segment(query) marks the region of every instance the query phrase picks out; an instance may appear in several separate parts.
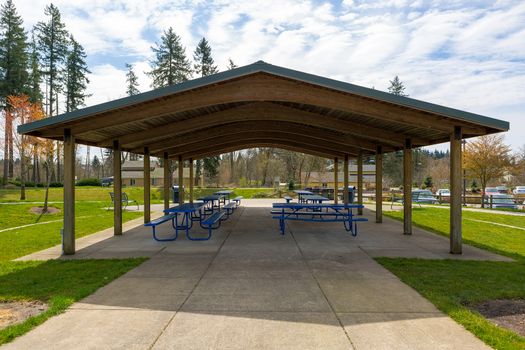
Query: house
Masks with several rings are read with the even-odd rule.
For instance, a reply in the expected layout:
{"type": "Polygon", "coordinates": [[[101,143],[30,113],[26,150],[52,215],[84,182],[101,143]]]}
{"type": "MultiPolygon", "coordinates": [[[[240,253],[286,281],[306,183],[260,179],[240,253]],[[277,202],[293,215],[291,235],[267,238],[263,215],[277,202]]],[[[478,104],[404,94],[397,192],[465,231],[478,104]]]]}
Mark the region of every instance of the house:
{"type": "MultiPolygon", "coordinates": [[[[303,187],[334,188],[334,173],[332,167],[327,167],[327,171],[319,172],[302,172],[301,177],[301,183],[303,187]]],[[[363,164],[363,180],[364,188],[373,188],[375,185],[375,164],[363,164]]],[[[357,186],[357,164],[349,164],[349,186],[357,186]]],[[[339,187],[343,186],[344,175],[342,170],[338,173],[339,187]]]]}
{"type": "MultiPolygon", "coordinates": [[[[135,161],[125,161],[122,165],[122,184],[125,186],[133,186],[144,187],[144,173],[143,168],[144,162],[140,159],[135,161]]],[[[164,168],[156,161],[150,161],[150,170],[151,186],[162,186],[164,179],[164,168]]],[[[184,168],[183,171],[184,186],[189,186],[189,168],[184,168]]],[[[172,174],[172,184],[178,184],[178,172],[174,171],[172,174]]]]}

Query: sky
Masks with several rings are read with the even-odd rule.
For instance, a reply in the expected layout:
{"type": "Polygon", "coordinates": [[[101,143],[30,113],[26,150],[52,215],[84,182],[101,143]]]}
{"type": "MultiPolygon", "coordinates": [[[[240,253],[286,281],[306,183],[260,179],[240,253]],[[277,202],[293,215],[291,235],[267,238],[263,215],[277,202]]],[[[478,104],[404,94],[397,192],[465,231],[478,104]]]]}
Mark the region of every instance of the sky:
{"type": "MultiPolygon", "coordinates": [[[[192,58],[196,44],[204,36],[210,42],[214,59],[220,70],[225,70],[230,57],[240,67],[262,59],[268,63],[386,91],[392,78],[398,74],[410,97],[509,121],[512,129],[505,135],[505,140],[515,150],[525,146],[525,14],[525,1],[393,0],[345,0],[339,1],[247,0],[187,1],[157,0],[55,0],[54,4],[60,9],[65,26],[86,49],[90,74],[88,106],[125,96],[125,63],[133,64],[138,75],[141,92],[151,90],[149,77],[145,74],[153,57],[151,48],[170,25],[181,38],[188,57],[192,58]]],[[[50,2],[41,0],[14,0],[28,32],[39,21],[45,20],[44,7],[50,2]]]]}

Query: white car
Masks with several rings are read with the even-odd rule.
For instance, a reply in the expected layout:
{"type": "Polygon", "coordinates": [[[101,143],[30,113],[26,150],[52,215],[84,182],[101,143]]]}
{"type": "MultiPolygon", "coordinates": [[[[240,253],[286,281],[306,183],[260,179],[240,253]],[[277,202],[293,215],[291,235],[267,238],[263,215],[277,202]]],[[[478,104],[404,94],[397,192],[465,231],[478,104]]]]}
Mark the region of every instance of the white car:
{"type": "Polygon", "coordinates": [[[436,193],[437,196],[441,196],[446,197],[450,196],[450,190],[448,189],[438,189],[436,193]]]}
{"type": "Polygon", "coordinates": [[[516,195],[525,195],[525,186],[516,186],[514,190],[513,189],[513,194],[516,195]]]}

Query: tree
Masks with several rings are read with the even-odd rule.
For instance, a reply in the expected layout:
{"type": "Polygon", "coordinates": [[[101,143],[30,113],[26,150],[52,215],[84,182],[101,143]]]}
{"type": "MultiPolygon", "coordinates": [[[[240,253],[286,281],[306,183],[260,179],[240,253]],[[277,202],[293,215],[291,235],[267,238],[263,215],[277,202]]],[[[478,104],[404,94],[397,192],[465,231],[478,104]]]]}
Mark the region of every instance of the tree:
{"type": "Polygon", "coordinates": [[[126,66],[125,64],[127,70],[126,75],[126,94],[129,96],[136,95],[140,93],[138,89],[138,78],[135,73],[133,69],[133,65],[126,63],[126,66]]]}
{"type": "Polygon", "coordinates": [[[218,156],[213,156],[215,157],[210,157],[204,158],[203,163],[203,168],[206,176],[211,179],[216,179],[218,174],[218,170],[220,165],[220,157],[218,156]]]}
{"type": "Polygon", "coordinates": [[[400,80],[398,76],[396,75],[393,80],[390,81],[390,85],[388,88],[388,92],[392,94],[405,97],[410,95],[405,93],[405,88],[404,84],[400,80]]]}
{"type": "Polygon", "coordinates": [[[230,70],[237,68],[239,67],[233,62],[233,61],[230,57],[228,60],[228,64],[227,69],[230,70]]]}
{"type": "Polygon", "coordinates": [[[89,80],[87,76],[90,72],[87,66],[85,52],[82,46],[76,41],[71,34],[69,44],[70,48],[68,51],[66,62],[65,80],[66,94],[66,112],[74,111],[85,105],[85,99],[90,95],[86,93],[87,84],[89,84],[89,80]]]}
{"type": "Polygon", "coordinates": [[[38,22],[35,28],[37,35],[37,46],[40,56],[42,69],[48,91],[47,98],[47,112],[48,116],[52,116],[56,113],[55,104],[58,94],[63,88],[64,63],[66,62],[68,47],[68,33],[64,24],[61,20],[61,15],[57,7],[52,4],[46,6],[44,12],[48,19],[46,22],[38,22]]]}
{"type": "Polygon", "coordinates": [[[151,48],[155,54],[155,60],[151,62],[151,71],[146,73],[153,78],[152,88],[159,88],[172,85],[186,81],[191,78],[191,65],[186,56],[184,47],[182,46],[180,37],[174,32],[171,26],[161,37],[161,43],[156,46],[151,48]]]}
{"type": "MultiPolygon", "coordinates": [[[[9,107],[7,114],[9,114],[15,125],[19,125],[38,120],[43,118],[44,114],[39,103],[31,103],[27,95],[14,96],[10,95],[7,100],[9,107]]],[[[13,138],[20,158],[20,173],[21,191],[20,200],[25,200],[25,189],[26,169],[27,163],[30,159],[30,155],[28,152],[34,151],[35,147],[29,147],[37,143],[37,138],[27,135],[16,134],[13,138]]]]}
{"type": "MultiPolygon", "coordinates": [[[[230,164],[230,183],[233,183],[234,179],[235,172],[234,170],[234,166],[235,152],[230,152],[229,156],[230,164]]],[[[237,68],[237,66],[230,57],[228,61],[229,61],[227,69],[230,70],[237,68]]]]}
{"type": "Polygon", "coordinates": [[[211,48],[207,40],[203,37],[197,46],[194,52],[194,62],[195,60],[194,68],[195,72],[202,77],[218,73],[217,66],[214,65],[214,61],[212,57],[211,48]]]}
{"type": "Polygon", "coordinates": [[[101,177],[100,174],[101,163],[98,157],[95,155],[92,161],[91,166],[95,173],[97,178],[99,178],[101,177]]]}
{"type": "Polygon", "coordinates": [[[39,64],[39,60],[40,60],[35,39],[34,31],[33,30],[31,41],[29,47],[29,72],[27,86],[27,93],[32,103],[42,103],[43,95],[40,87],[41,79],[42,81],[39,64]]]}
{"type": "MultiPolygon", "coordinates": [[[[22,19],[18,14],[12,0],[7,0],[0,9],[0,101],[6,114],[9,114],[7,99],[8,95],[18,95],[23,93],[27,80],[27,36],[23,28],[23,23],[22,19]]],[[[13,177],[14,166],[13,159],[13,142],[11,130],[12,131],[11,118],[6,116],[5,121],[6,123],[5,128],[4,163],[3,182],[7,183],[7,177],[13,177]]]]}
{"type": "MultiPolygon", "coordinates": [[[[483,196],[485,192],[486,186],[490,182],[501,178],[512,166],[512,157],[510,153],[510,147],[503,143],[503,135],[485,135],[467,143],[465,147],[463,159],[463,166],[467,171],[471,178],[479,179],[483,196]]],[[[482,199],[482,207],[484,207],[484,202],[482,199]]]]}

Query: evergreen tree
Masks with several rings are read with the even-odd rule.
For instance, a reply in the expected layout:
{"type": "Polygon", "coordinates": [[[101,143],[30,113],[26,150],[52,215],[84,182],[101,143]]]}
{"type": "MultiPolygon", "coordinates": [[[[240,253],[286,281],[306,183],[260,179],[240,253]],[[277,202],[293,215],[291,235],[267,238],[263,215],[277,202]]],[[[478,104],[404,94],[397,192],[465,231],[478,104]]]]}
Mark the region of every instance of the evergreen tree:
{"type": "Polygon", "coordinates": [[[126,94],[129,96],[135,95],[141,93],[138,89],[138,79],[135,73],[131,64],[126,63],[126,67],[127,71],[126,76],[126,94]]]}
{"type": "Polygon", "coordinates": [[[68,52],[68,34],[64,24],[61,20],[61,16],[57,7],[52,4],[45,7],[44,13],[48,18],[47,22],[38,22],[35,28],[37,33],[37,47],[40,54],[41,64],[43,68],[42,73],[45,77],[48,91],[47,100],[48,116],[52,116],[58,112],[54,109],[58,93],[63,90],[64,72],[64,65],[66,61],[68,52]]]}
{"type": "Polygon", "coordinates": [[[89,96],[86,91],[89,80],[86,75],[90,73],[86,63],[86,55],[82,46],[76,41],[72,35],[70,37],[70,49],[67,55],[66,66],[65,86],[66,88],[66,112],[73,111],[85,105],[85,98],[89,96]]]}
{"type": "Polygon", "coordinates": [[[393,80],[390,81],[390,85],[391,84],[388,88],[388,92],[395,95],[407,97],[409,95],[405,93],[405,88],[404,84],[400,80],[398,76],[396,75],[393,80]]]}
{"type": "Polygon", "coordinates": [[[42,92],[40,86],[41,81],[41,77],[39,63],[39,54],[36,45],[35,37],[33,31],[31,42],[29,46],[29,73],[27,85],[27,93],[32,103],[42,102],[43,97],[42,92]]]}
{"type": "Polygon", "coordinates": [[[227,69],[230,70],[237,68],[239,67],[233,62],[233,61],[230,57],[228,60],[228,64],[227,69]]]}
{"type": "Polygon", "coordinates": [[[186,81],[191,78],[191,65],[186,56],[184,47],[182,46],[180,37],[173,31],[171,26],[161,37],[161,43],[154,47],[152,49],[155,54],[155,60],[151,64],[152,71],[146,73],[153,78],[152,88],[158,88],[172,85],[186,81]]]}
{"type": "Polygon", "coordinates": [[[202,77],[214,74],[218,72],[217,68],[214,64],[211,52],[211,48],[208,42],[204,37],[198,44],[194,52],[194,62],[195,60],[194,68],[195,72],[202,77]]]}

